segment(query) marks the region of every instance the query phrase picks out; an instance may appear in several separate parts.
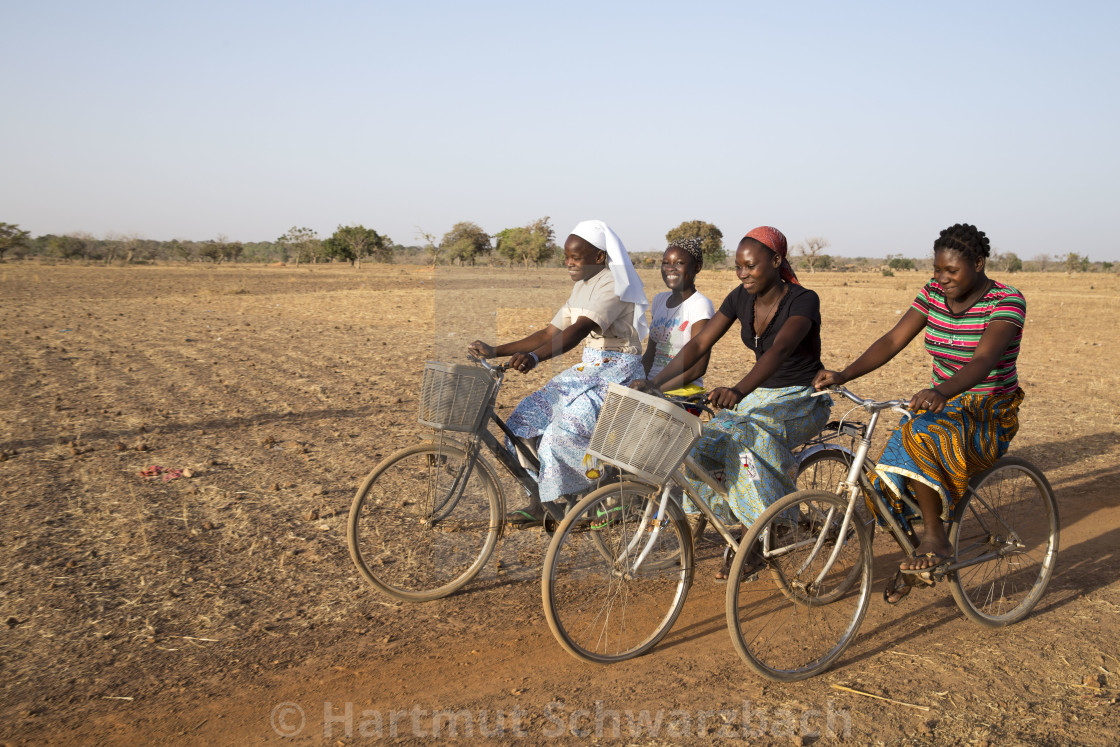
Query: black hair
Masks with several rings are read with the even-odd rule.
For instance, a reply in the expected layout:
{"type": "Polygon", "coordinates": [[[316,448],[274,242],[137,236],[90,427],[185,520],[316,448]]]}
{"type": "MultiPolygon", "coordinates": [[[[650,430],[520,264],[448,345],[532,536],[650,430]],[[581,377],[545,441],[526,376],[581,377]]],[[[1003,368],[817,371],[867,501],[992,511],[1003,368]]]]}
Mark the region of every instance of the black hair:
{"type": "Polygon", "coordinates": [[[985,233],[970,224],[956,224],[946,229],[942,230],[933,247],[935,253],[939,251],[950,251],[957,252],[968,261],[975,262],[982,258],[990,257],[990,243],[985,233]]]}

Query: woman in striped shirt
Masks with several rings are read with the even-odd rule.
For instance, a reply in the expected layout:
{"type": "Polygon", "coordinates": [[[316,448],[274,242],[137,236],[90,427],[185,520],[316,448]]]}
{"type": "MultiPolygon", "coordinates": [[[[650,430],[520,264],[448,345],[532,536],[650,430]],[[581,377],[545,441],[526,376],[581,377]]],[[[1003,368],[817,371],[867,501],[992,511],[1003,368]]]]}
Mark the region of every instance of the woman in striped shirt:
{"type": "Polygon", "coordinates": [[[909,408],[921,413],[898,429],[891,437],[878,463],[875,482],[906,529],[911,529],[901,495],[908,494],[919,506],[925,531],[914,558],[905,559],[885,595],[892,604],[903,598],[918,579],[928,584],[930,570],[951,560],[952,551],[943,522],[949,520],[970,476],[993,465],[1006,450],[1018,427],[1018,410],[1024,394],[1018,385],[1016,365],[1025,317],[1025,299],[1018,290],[988,277],[985,271],[990,249],[988,238],[973,225],[958,224],[942,231],[934,246],[934,274],[897,325],[841,372],[822,370],[813,382],[816,389],[847,382],[882,367],[923,331],[926,349],[933,358],[931,386],[912,395],[909,408]]]}

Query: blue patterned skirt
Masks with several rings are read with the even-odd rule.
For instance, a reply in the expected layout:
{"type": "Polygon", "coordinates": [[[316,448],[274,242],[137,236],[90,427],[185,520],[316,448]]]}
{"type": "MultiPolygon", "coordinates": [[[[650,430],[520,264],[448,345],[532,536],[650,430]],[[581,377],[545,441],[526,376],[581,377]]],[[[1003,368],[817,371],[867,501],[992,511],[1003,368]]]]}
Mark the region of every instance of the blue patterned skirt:
{"type": "MultiPolygon", "coordinates": [[[[796,490],[797,462],[792,453],[793,449],[815,436],[828,421],[831,405],[829,397],[812,397],[813,388],[808,385],[779,388],[759,388],[743,399],[734,409],[722,411],[704,426],[703,434],[691,454],[705,470],[724,472],[723,483],[729,487],[728,501],[686,470],[686,477],[692,487],[725,522],[749,525],[774,501],[796,490]],[[740,452],[746,452],[745,459],[740,459],[740,452]]],[[[685,500],[685,509],[692,514],[697,510],[691,501],[685,500]]]]}
{"type": "Polygon", "coordinates": [[[506,422],[515,434],[523,438],[541,437],[537,448],[540,459],[539,488],[541,501],[554,501],[561,495],[576,493],[592,487],[592,481],[586,477],[583,462],[600,409],[606,396],[609,383],[625,384],[644,375],[641,356],[584,347],[582,362],[558,374],[544,387],[523,399],[506,422]]]}
{"type": "Polygon", "coordinates": [[[935,489],[942,498],[942,519],[948,521],[972,476],[990,467],[1005,453],[1018,429],[1018,410],[1024,395],[1022,388],[1012,393],[994,395],[965,393],[951,399],[941,413],[924,412],[903,424],[892,434],[877,463],[873,483],[885,496],[893,514],[909,529],[908,515],[912,513],[900,499],[903,494],[915,499],[907,480],[917,480],[935,489]]]}

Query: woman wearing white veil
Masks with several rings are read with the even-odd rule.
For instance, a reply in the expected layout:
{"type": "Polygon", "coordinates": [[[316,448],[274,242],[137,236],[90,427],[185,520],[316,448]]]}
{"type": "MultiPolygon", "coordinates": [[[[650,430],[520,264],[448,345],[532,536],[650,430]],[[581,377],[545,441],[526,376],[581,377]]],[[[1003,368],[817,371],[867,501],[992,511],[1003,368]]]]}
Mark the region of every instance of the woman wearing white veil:
{"type": "MultiPolygon", "coordinates": [[[[535,444],[541,465],[538,477],[540,500],[546,504],[592,486],[584,472],[583,461],[609,382],[624,384],[643,375],[642,342],[649,332],[645,314],[648,305],[641,282],[618,235],[601,220],[579,222],[564,243],[564,263],[575,285],[569,299],[545,328],[522,339],[494,347],[477,340],[467,348],[471,354],[482,357],[510,356],[509,366],[525,374],[543,361],[567,352],[586,339],[581,362],[564,371],[521,402],[506,422],[516,435],[535,444]]],[[[542,522],[546,508],[534,500],[528,507],[511,512],[507,518],[514,523],[542,522]]]]}

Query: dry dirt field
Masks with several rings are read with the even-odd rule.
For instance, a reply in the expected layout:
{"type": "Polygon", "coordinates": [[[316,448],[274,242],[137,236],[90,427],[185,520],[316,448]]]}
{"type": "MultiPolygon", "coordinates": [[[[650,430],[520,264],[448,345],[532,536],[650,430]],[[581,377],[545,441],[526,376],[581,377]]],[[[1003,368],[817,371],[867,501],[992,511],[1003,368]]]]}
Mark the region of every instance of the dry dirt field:
{"type": "MultiPolygon", "coordinates": [[[[539,570],[548,537],[526,531],[505,541],[479,577],[450,599],[406,606],[378,595],[359,578],[346,550],[345,518],[354,489],[380,458],[420,438],[414,407],[423,360],[455,358],[472,338],[508,340],[546,323],[571,287],[563,270],[436,269],[402,266],[329,267],[87,267],[0,263],[0,616],[0,743],[351,744],[367,736],[388,741],[495,738],[513,744],[598,739],[632,744],[725,741],[786,744],[1115,744],[1120,727],[1120,498],[1120,376],[1120,277],[1022,274],[1009,279],[1027,295],[1029,320],[1019,366],[1027,398],[1013,452],[1044,468],[1057,493],[1062,519],[1061,552],[1048,592],[1028,620],[1004,630],[983,630],[961,616],[944,585],[916,592],[895,608],[877,596],[898,554],[879,551],[874,595],[859,637],[833,670],[808,682],[781,686],[754,676],[732,650],[724,619],[724,587],[713,580],[719,549],[702,549],[697,581],[674,631],[647,656],[609,667],[577,662],[556,645],[540,610],[539,570]]],[[[893,323],[924,281],[920,275],[817,274],[802,278],[823,297],[825,364],[841,366],[893,323]]],[[[873,396],[909,395],[929,376],[926,356],[915,344],[888,367],[853,387],[873,396]]],[[[737,337],[728,336],[714,354],[709,383],[736,381],[748,360],[737,337]]],[[[512,374],[502,394],[504,413],[556,368],[546,366],[524,378],[512,374]]],[[[736,281],[728,271],[701,273],[700,288],[718,302],[736,281]]],[[[645,272],[649,295],[662,288],[659,276],[645,272]]]]}

